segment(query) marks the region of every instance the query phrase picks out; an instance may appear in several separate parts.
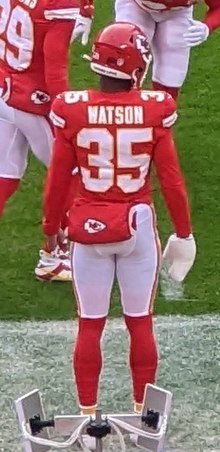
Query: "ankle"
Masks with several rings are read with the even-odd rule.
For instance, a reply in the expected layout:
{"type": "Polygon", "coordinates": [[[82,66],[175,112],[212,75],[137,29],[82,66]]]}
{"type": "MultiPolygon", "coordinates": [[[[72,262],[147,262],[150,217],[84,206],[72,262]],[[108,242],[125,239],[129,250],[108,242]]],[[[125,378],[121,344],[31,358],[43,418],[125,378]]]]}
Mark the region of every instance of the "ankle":
{"type": "Polygon", "coordinates": [[[92,416],[95,415],[96,411],[97,405],[92,405],[94,406],[80,406],[81,414],[82,415],[88,416],[92,416]]]}
{"type": "Polygon", "coordinates": [[[142,412],[143,407],[143,403],[140,403],[134,402],[134,412],[137,414],[141,414],[142,412]]]}

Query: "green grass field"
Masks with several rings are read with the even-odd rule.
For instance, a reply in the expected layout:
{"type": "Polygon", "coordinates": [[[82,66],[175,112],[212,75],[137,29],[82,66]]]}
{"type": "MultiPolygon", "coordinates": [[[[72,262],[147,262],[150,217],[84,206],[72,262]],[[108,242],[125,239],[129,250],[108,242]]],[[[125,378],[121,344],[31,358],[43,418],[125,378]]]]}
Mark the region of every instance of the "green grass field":
{"type": "MultiPolygon", "coordinates": [[[[219,57],[220,53],[220,33],[215,33],[207,43],[193,50],[189,74],[180,99],[179,120],[175,128],[175,133],[183,168],[185,172],[190,194],[194,229],[198,245],[198,252],[196,265],[187,279],[185,286],[186,301],[166,302],[159,295],[156,304],[156,312],[162,314],[178,313],[190,315],[220,311],[219,277],[220,269],[219,257],[220,251],[219,216],[220,212],[219,201],[219,180],[220,122],[219,106],[220,102],[220,91],[219,87],[220,73],[219,57]]],[[[41,193],[44,175],[44,171],[34,158],[30,155],[30,165],[20,191],[9,203],[3,220],[0,227],[1,232],[0,285],[0,319],[5,320],[36,319],[67,319],[72,317],[74,308],[71,284],[40,283],[34,279],[33,272],[38,256],[38,251],[42,243],[41,222],[41,193]]],[[[76,44],[73,48],[70,74],[73,88],[87,88],[96,84],[96,80],[82,56],[87,50],[76,44]]],[[[94,31],[110,21],[112,16],[112,2],[97,0],[96,22],[94,31]]],[[[166,239],[172,230],[160,198],[156,192],[156,200],[159,224],[162,240],[166,239]]],[[[114,292],[112,314],[119,314],[117,287],[114,292]]],[[[200,17],[205,13],[201,6],[196,15],[200,17]]]]}

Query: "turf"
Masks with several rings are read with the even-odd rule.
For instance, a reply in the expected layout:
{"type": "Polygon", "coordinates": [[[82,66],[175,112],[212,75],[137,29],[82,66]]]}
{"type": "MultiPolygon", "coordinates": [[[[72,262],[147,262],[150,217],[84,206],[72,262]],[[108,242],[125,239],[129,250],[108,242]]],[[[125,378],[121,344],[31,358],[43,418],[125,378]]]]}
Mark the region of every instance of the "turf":
{"type": "MultiPolygon", "coordinates": [[[[208,316],[191,317],[159,316],[156,321],[156,328],[160,349],[160,361],[158,379],[158,385],[173,392],[172,408],[166,444],[165,452],[219,452],[219,422],[220,410],[219,387],[219,367],[220,351],[218,344],[220,339],[219,316],[208,316]]],[[[76,333],[76,322],[62,322],[0,322],[0,339],[2,346],[0,374],[1,397],[0,428],[0,452],[21,452],[21,448],[13,406],[14,400],[37,387],[41,389],[47,418],[60,414],[78,414],[76,395],[72,377],[70,358],[72,346],[76,333]]],[[[127,367],[128,355],[127,333],[121,320],[117,319],[109,322],[106,329],[103,346],[104,354],[104,365],[101,381],[99,403],[104,413],[132,412],[131,384],[127,367]]],[[[109,436],[105,441],[105,452],[121,451],[118,442],[109,436]]],[[[127,441],[126,452],[139,452],[137,448],[127,441]]],[[[79,449],[71,448],[71,451],[79,449]]]]}
{"type": "MultiPolygon", "coordinates": [[[[175,130],[181,161],[186,177],[190,194],[194,229],[198,245],[198,254],[196,264],[185,284],[185,302],[167,302],[159,295],[157,299],[156,310],[159,314],[172,313],[180,313],[190,315],[220,311],[219,296],[219,271],[220,238],[218,221],[219,215],[219,167],[218,163],[220,147],[219,140],[219,130],[220,116],[219,112],[220,96],[219,84],[220,74],[219,58],[220,44],[220,35],[217,31],[207,43],[193,50],[189,74],[180,98],[179,119],[175,130]]],[[[32,275],[38,256],[38,250],[42,244],[41,223],[41,191],[45,171],[31,155],[29,168],[20,190],[10,201],[0,227],[1,246],[0,273],[0,319],[67,319],[72,317],[74,309],[71,284],[38,283],[32,275]]],[[[88,64],[82,58],[82,54],[89,50],[77,44],[73,46],[70,73],[73,89],[82,89],[96,85],[96,78],[89,72],[88,64]]],[[[168,237],[172,229],[157,189],[155,193],[160,233],[163,241],[168,237]]],[[[111,21],[112,2],[97,0],[96,24],[93,31],[111,21]]],[[[112,315],[119,315],[117,287],[113,294],[112,315]]],[[[201,5],[197,12],[197,16],[202,16],[204,11],[201,5]]]]}

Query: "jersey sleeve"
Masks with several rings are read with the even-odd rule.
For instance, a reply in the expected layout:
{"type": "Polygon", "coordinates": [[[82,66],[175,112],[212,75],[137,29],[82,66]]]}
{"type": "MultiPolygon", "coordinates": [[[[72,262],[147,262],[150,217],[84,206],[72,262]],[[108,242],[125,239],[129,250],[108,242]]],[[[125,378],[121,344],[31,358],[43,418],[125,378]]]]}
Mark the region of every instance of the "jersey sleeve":
{"type": "Polygon", "coordinates": [[[44,15],[45,19],[50,21],[55,20],[61,19],[68,20],[75,20],[79,12],[79,8],[80,6],[78,1],[76,0],[46,0],[44,12],[44,15]]]}
{"type": "Polygon", "coordinates": [[[89,18],[93,18],[94,12],[94,1],[92,0],[80,0],[80,14],[85,17],[89,18]]]}
{"type": "Polygon", "coordinates": [[[176,109],[177,109],[175,100],[174,100],[170,94],[166,93],[165,92],[165,97],[163,105],[162,125],[162,127],[167,128],[168,128],[172,127],[175,123],[178,117],[176,109]]]}
{"type": "Polygon", "coordinates": [[[163,196],[173,224],[177,236],[183,238],[188,236],[191,232],[191,223],[189,205],[187,193],[183,176],[180,167],[177,153],[171,130],[170,128],[160,128],[155,133],[155,137],[156,143],[153,152],[153,160],[163,196]]]}
{"type": "Polygon", "coordinates": [[[48,31],[45,38],[43,52],[44,50],[45,78],[48,92],[50,95],[52,101],[58,93],[65,91],[69,89],[69,79],[68,75],[69,71],[68,67],[69,59],[69,49],[76,18],[79,12],[79,3],[75,0],[46,0],[44,14],[45,19],[49,24],[48,31]]]}
{"type": "Polygon", "coordinates": [[[67,202],[68,195],[70,191],[73,171],[77,166],[77,162],[75,150],[72,142],[67,132],[67,122],[65,118],[65,105],[61,95],[60,97],[56,99],[52,106],[51,119],[53,123],[55,131],[55,138],[53,148],[51,165],[49,169],[45,186],[43,208],[44,213],[43,224],[43,230],[46,235],[55,235],[59,230],[61,222],[64,215],[67,202]]]}
{"type": "Polygon", "coordinates": [[[69,57],[69,49],[71,36],[74,26],[73,21],[67,21],[64,20],[60,21],[56,21],[52,23],[46,35],[44,42],[44,49],[43,47],[44,55],[45,79],[47,86],[48,92],[50,95],[52,101],[58,93],[65,91],[69,89],[69,73],[68,69],[69,57]],[[54,42],[56,44],[54,47],[54,42]]]}
{"type": "Polygon", "coordinates": [[[209,9],[208,10],[204,21],[209,28],[211,32],[220,27],[220,5],[219,0],[205,0],[206,3],[209,9]]]}

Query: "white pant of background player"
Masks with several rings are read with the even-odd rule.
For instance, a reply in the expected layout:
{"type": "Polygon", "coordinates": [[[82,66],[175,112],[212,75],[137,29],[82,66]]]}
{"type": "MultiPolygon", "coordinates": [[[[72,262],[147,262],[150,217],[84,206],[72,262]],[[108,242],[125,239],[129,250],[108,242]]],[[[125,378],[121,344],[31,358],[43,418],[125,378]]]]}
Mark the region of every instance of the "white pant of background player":
{"type": "MultiPolygon", "coordinates": [[[[15,180],[20,180],[24,175],[27,167],[29,150],[31,149],[33,153],[37,158],[45,167],[49,166],[52,151],[53,137],[52,130],[49,123],[45,117],[25,112],[9,106],[0,98],[0,178],[5,178],[15,180]]],[[[67,281],[71,280],[71,273],[69,260],[59,249],[54,253],[47,253],[43,250],[40,250],[40,259],[36,268],[35,273],[38,278],[44,279],[50,279],[62,281],[67,281]]]]}
{"type": "Polygon", "coordinates": [[[143,10],[134,0],[115,0],[115,17],[116,21],[124,21],[132,23],[140,27],[148,37],[151,47],[153,58],[152,80],[168,87],[181,87],[186,77],[189,63],[190,49],[184,43],[183,35],[187,30],[190,24],[189,22],[192,17],[193,11],[193,7],[188,7],[181,9],[174,9],[167,11],[160,11],[156,12],[143,10]]]}
{"type": "Polygon", "coordinates": [[[155,223],[155,215],[153,209],[149,206],[145,204],[140,204],[137,208],[137,230],[134,236],[130,240],[113,244],[93,245],[84,245],[76,243],[73,250],[72,257],[72,264],[74,284],[79,305],[80,316],[84,318],[99,318],[107,316],[109,309],[111,292],[115,276],[116,275],[120,290],[123,313],[129,316],[135,317],[147,315],[151,313],[154,296],[157,285],[158,274],[160,262],[160,245],[155,223]]]}
{"type": "Polygon", "coordinates": [[[45,117],[25,112],[9,106],[0,98],[0,177],[4,177],[16,179],[21,179],[23,176],[27,167],[27,161],[28,153],[30,148],[39,161],[48,167],[52,150],[53,136],[51,128],[45,117]]]}

